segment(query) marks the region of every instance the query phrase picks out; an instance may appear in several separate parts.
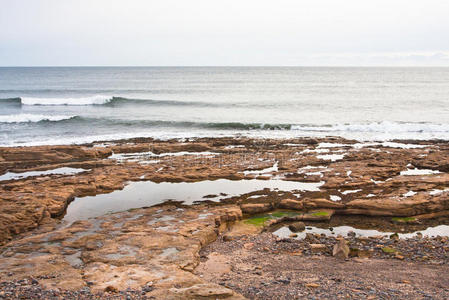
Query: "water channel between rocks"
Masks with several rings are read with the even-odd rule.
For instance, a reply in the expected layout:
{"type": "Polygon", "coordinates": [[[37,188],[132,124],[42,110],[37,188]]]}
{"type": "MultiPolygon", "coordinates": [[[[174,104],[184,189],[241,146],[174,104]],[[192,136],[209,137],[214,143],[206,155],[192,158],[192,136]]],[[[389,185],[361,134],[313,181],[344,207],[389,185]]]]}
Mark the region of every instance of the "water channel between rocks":
{"type": "MultiPolygon", "coordinates": [[[[381,231],[374,229],[360,229],[350,226],[340,226],[329,228],[321,228],[313,226],[308,227],[304,231],[295,233],[295,239],[302,239],[306,237],[307,233],[319,234],[323,234],[327,236],[336,236],[340,235],[344,237],[353,234],[359,237],[371,237],[380,236],[389,237],[396,232],[387,232],[381,231]]],[[[407,233],[398,233],[398,238],[409,238],[416,237],[420,233],[424,236],[430,237],[441,236],[449,236],[449,225],[439,225],[434,227],[429,227],[423,230],[407,233]]],[[[286,226],[280,228],[273,232],[273,234],[279,237],[283,238],[287,238],[292,236],[293,232],[286,226]]]]}
{"type": "Polygon", "coordinates": [[[133,182],[129,184],[122,190],[115,191],[111,193],[85,197],[80,197],[71,202],[63,219],[70,223],[78,220],[91,218],[103,215],[109,213],[124,211],[135,208],[147,207],[159,204],[168,201],[179,201],[189,205],[197,201],[218,201],[228,198],[266,189],[290,192],[313,191],[319,191],[319,187],[324,183],[308,183],[280,180],[237,180],[219,179],[214,181],[209,180],[197,182],[186,182],[174,183],[166,182],[158,183],[147,181],[133,182]]]}

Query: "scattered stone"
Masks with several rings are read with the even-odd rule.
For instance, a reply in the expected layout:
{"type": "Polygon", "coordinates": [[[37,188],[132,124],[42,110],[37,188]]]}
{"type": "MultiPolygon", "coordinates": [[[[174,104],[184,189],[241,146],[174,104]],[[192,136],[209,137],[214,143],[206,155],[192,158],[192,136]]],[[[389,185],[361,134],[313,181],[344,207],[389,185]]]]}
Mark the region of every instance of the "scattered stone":
{"type": "Polygon", "coordinates": [[[293,232],[301,232],[305,230],[305,224],[302,222],[297,222],[290,224],[288,228],[293,232]]]}
{"type": "Polygon", "coordinates": [[[316,253],[325,252],[327,250],[327,246],[324,244],[310,244],[310,246],[312,253],[316,253]]]}
{"type": "Polygon", "coordinates": [[[342,259],[347,259],[350,251],[348,246],[347,245],[347,241],[343,239],[341,239],[334,245],[332,255],[337,258],[342,259]]]}

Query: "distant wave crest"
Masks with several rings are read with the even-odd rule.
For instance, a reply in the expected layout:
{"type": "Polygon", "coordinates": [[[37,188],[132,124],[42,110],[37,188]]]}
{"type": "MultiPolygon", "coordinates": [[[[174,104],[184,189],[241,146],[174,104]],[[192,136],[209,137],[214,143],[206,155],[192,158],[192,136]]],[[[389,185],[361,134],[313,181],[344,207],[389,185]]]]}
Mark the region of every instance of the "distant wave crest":
{"type": "Polygon", "coordinates": [[[384,121],[382,122],[376,122],[361,124],[339,124],[319,126],[297,125],[292,125],[292,130],[314,131],[321,132],[368,132],[391,133],[410,133],[417,132],[415,133],[428,132],[449,132],[449,124],[421,123],[414,123],[396,122],[384,121]]]}
{"type": "Polygon", "coordinates": [[[261,131],[272,130],[295,131],[307,133],[333,133],[337,134],[346,132],[365,133],[449,133],[449,124],[420,123],[381,122],[350,124],[323,124],[319,125],[315,124],[263,123],[223,122],[205,122],[183,121],[155,120],[144,120],[116,119],[74,116],[55,116],[33,115],[19,114],[21,115],[0,116],[0,122],[29,122],[52,121],[59,121],[65,123],[77,124],[88,123],[92,126],[102,126],[122,128],[172,128],[220,130],[241,131],[248,131],[259,130],[261,131]]]}
{"type": "Polygon", "coordinates": [[[224,104],[217,104],[201,102],[189,101],[163,100],[141,99],[134,99],[122,97],[99,95],[93,95],[95,96],[81,97],[64,97],[60,98],[56,97],[23,97],[0,99],[0,104],[13,105],[47,106],[75,106],[98,105],[118,106],[123,105],[133,105],[156,106],[220,106],[224,104]]]}
{"type": "Polygon", "coordinates": [[[56,122],[66,120],[74,119],[78,116],[55,115],[51,115],[31,114],[16,114],[12,115],[0,115],[0,123],[25,123],[48,122],[56,122]]]}
{"type": "Polygon", "coordinates": [[[22,105],[38,105],[49,106],[56,105],[54,106],[62,105],[73,106],[96,105],[102,105],[108,103],[112,101],[113,97],[101,95],[97,95],[93,96],[74,98],[46,98],[24,97],[20,97],[20,101],[22,105]]]}

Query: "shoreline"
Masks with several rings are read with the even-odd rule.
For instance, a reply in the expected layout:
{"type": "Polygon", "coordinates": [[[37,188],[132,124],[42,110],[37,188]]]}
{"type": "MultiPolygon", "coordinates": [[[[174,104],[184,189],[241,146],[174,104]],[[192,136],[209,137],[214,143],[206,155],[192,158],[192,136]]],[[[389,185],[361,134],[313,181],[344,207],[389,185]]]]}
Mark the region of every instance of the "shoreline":
{"type": "MultiPolygon", "coordinates": [[[[359,217],[363,223],[363,216],[386,219],[382,226],[412,227],[418,224],[446,224],[449,216],[449,145],[447,141],[395,140],[388,143],[363,143],[336,137],[280,139],[241,138],[199,138],[181,141],[174,139],[166,141],[142,138],[71,145],[19,147],[0,147],[0,175],[33,172],[33,176],[0,182],[0,245],[0,265],[15,270],[10,277],[6,271],[0,272],[1,280],[20,280],[40,275],[44,289],[54,288],[78,290],[85,286],[91,291],[117,293],[129,287],[138,290],[147,284],[125,272],[137,266],[149,278],[156,273],[148,269],[147,260],[171,274],[166,276],[175,278],[173,283],[167,283],[163,276],[152,280],[152,286],[144,295],[160,295],[161,289],[169,288],[173,299],[184,297],[193,290],[198,295],[212,289],[211,297],[239,299],[239,294],[252,295],[247,291],[233,290],[232,286],[225,287],[191,274],[199,264],[200,250],[215,241],[223,243],[223,236],[230,234],[244,239],[258,236],[260,232],[273,225],[299,221],[328,223],[332,218],[359,217]],[[94,204],[96,195],[111,199],[120,191],[129,202],[139,196],[135,191],[127,192],[138,182],[144,184],[173,183],[165,191],[176,190],[183,184],[198,184],[206,181],[211,183],[205,195],[191,194],[192,199],[200,201],[190,205],[180,202],[139,204],[108,214],[92,215],[91,219],[79,219],[64,226],[60,220],[70,205],[89,195],[89,202],[94,204]],[[255,228],[240,220],[272,212],[279,209],[294,211],[294,217],[282,217],[255,228]],[[283,187],[277,190],[275,184],[270,190],[246,185],[255,180],[262,183],[277,182],[283,187]],[[192,264],[181,273],[170,271],[187,258],[179,253],[188,253],[192,264]],[[51,174],[51,170],[62,168],[81,170],[76,173],[51,174]],[[118,281],[104,275],[115,268],[119,268],[118,281]],[[56,262],[34,269],[27,265],[43,263],[44,258],[56,262]],[[148,258],[138,249],[141,241],[151,251],[148,258]],[[60,277],[44,279],[57,271],[62,272],[60,277]],[[234,191],[228,190],[221,180],[227,180],[234,191]],[[119,229],[112,229],[116,223],[122,223],[119,229]],[[177,281],[182,288],[175,288],[177,281]],[[198,236],[191,233],[198,230],[198,236]]],[[[189,188],[182,191],[179,201],[189,197],[189,188]]],[[[445,269],[448,260],[447,253],[442,259],[445,269]]],[[[203,188],[193,188],[201,192],[203,188]]]]}

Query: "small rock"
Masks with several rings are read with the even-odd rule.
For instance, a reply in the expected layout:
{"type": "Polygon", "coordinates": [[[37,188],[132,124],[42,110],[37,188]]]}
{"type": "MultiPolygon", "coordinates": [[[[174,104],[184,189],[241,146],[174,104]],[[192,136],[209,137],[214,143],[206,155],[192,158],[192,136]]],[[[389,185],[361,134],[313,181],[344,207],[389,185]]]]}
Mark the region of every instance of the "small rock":
{"type": "Polygon", "coordinates": [[[294,223],[293,223],[289,225],[289,229],[293,232],[301,232],[305,230],[305,224],[302,222],[296,222],[294,223]]]}
{"type": "Polygon", "coordinates": [[[399,236],[398,233],[395,233],[390,235],[390,239],[395,240],[399,240],[399,236]]]}
{"type": "Polygon", "coordinates": [[[224,235],[223,237],[223,241],[228,242],[233,240],[235,238],[229,235],[224,235]]]}
{"type": "Polygon", "coordinates": [[[327,248],[325,244],[310,244],[311,249],[312,253],[325,252],[327,248]]]}
{"type": "Polygon", "coordinates": [[[316,283],[308,283],[304,286],[308,287],[313,288],[318,288],[320,285],[316,283]]]}
{"type": "Polygon", "coordinates": [[[404,258],[405,257],[401,255],[396,253],[395,257],[396,259],[403,260],[404,258]]]}
{"type": "Polygon", "coordinates": [[[254,247],[254,243],[246,243],[242,246],[246,249],[249,250],[253,248],[254,247]]]}
{"type": "Polygon", "coordinates": [[[337,258],[342,259],[347,259],[350,251],[346,241],[347,240],[341,239],[334,245],[332,255],[337,258]]]}
{"type": "Polygon", "coordinates": [[[116,287],[109,285],[111,286],[107,286],[104,291],[107,292],[116,293],[118,291],[116,287]]]}
{"type": "Polygon", "coordinates": [[[357,234],[353,231],[349,231],[347,234],[348,237],[355,237],[356,235],[357,234]]]}

